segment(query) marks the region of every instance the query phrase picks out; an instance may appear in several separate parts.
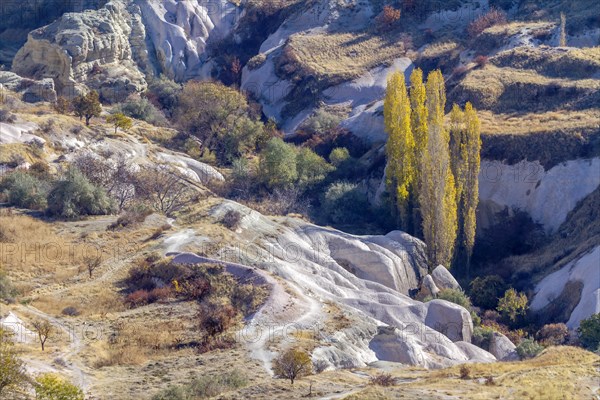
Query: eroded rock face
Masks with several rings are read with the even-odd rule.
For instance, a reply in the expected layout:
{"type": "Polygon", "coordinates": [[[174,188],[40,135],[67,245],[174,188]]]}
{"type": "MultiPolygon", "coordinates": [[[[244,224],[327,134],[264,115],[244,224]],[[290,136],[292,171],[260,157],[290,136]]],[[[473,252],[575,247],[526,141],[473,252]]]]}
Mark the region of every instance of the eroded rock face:
{"type": "Polygon", "coordinates": [[[12,72],[4,71],[0,71],[0,88],[4,88],[16,92],[21,93],[24,101],[32,103],[42,101],[54,102],[57,98],[53,80],[49,78],[45,78],[40,80],[33,80],[22,77],[12,72]]]}
{"type": "Polygon", "coordinates": [[[427,303],[427,314],[425,320],[426,325],[440,332],[453,341],[465,341],[470,342],[473,330],[473,325],[471,317],[468,311],[462,307],[444,300],[433,300],[427,303]]]}
{"type": "Polygon", "coordinates": [[[216,40],[225,36],[233,27],[239,18],[240,9],[231,2],[226,0],[208,0],[186,1],[167,0],[163,1],[145,0],[139,2],[144,22],[147,28],[151,54],[155,57],[158,70],[179,81],[207,74],[202,69],[205,49],[209,38],[216,40]]]}
{"type": "Polygon", "coordinates": [[[104,101],[117,101],[125,98],[128,94],[142,90],[147,86],[144,77],[133,61],[132,48],[129,42],[129,37],[132,32],[130,22],[131,15],[121,2],[115,1],[98,10],[64,14],[61,18],[51,24],[31,32],[24,47],[19,50],[13,62],[13,71],[20,75],[37,79],[52,78],[59,95],[71,97],[85,91],[85,85],[92,89],[98,90],[104,101]]]}
{"type": "MultiPolygon", "coordinates": [[[[469,361],[491,361],[495,359],[492,355],[467,344],[456,344],[471,341],[472,323],[469,312],[460,306],[441,300],[422,303],[406,295],[417,287],[426,273],[423,242],[403,232],[394,231],[387,234],[358,236],[287,217],[268,217],[232,201],[223,201],[211,210],[210,215],[218,223],[229,210],[240,212],[241,219],[234,243],[220,250],[212,257],[226,262],[235,261],[278,276],[279,285],[266,304],[248,324],[259,327],[272,326],[277,332],[284,331],[286,326],[292,326],[296,329],[318,329],[322,342],[313,352],[313,359],[323,361],[330,367],[361,366],[380,360],[430,367],[441,367],[469,361]],[[330,325],[338,323],[339,315],[334,317],[323,309],[323,304],[335,304],[343,313],[346,326],[329,330],[330,325]]],[[[184,235],[175,234],[164,239],[166,251],[173,252],[185,250],[190,252],[207,251],[194,244],[202,238],[191,230],[184,235]]],[[[273,355],[268,349],[268,343],[248,344],[258,359],[269,361],[273,355]]]]}
{"type": "Polygon", "coordinates": [[[12,70],[19,75],[35,79],[53,79],[58,95],[71,97],[91,89],[98,90],[103,101],[114,102],[123,100],[131,93],[143,91],[147,86],[146,77],[163,73],[178,81],[199,77],[209,77],[210,73],[204,64],[207,41],[212,37],[223,37],[232,29],[240,14],[239,8],[227,0],[167,1],[144,0],[135,3],[118,0],[112,0],[100,9],[66,14],[50,24],[30,32],[27,41],[14,57],[12,70]]]}

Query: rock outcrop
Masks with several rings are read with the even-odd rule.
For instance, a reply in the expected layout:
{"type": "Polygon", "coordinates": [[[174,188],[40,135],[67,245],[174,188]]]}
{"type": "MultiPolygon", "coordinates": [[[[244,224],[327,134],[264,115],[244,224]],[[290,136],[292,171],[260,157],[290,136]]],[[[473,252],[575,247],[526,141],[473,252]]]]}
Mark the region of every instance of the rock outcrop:
{"type": "Polygon", "coordinates": [[[591,251],[566,265],[557,271],[550,274],[540,281],[535,288],[535,294],[530,305],[531,311],[543,313],[546,307],[555,307],[567,312],[565,324],[571,329],[576,329],[582,319],[588,318],[593,314],[600,312],[600,245],[591,251]]]}
{"type": "Polygon", "coordinates": [[[4,88],[21,94],[23,101],[34,103],[35,102],[43,101],[54,102],[57,98],[53,80],[49,78],[44,78],[40,80],[35,80],[24,78],[12,72],[4,71],[0,71],[0,89],[4,88]]]}
{"type": "MultiPolygon", "coordinates": [[[[473,328],[469,312],[458,305],[442,300],[433,300],[425,304],[406,296],[417,289],[420,281],[426,273],[423,242],[403,232],[394,231],[384,235],[355,236],[288,217],[268,217],[232,201],[224,201],[211,209],[210,216],[219,222],[230,209],[239,212],[242,216],[234,242],[215,253],[212,257],[229,264],[240,263],[278,276],[288,289],[278,291],[249,324],[257,329],[265,326],[284,331],[287,325],[298,329],[319,329],[320,344],[313,352],[313,359],[324,360],[330,367],[361,366],[380,360],[430,367],[440,367],[462,362],[495,360],[492,355],[469,344],[473,328]],[[333,333],[327,333],[331,315],[323,311],[322,305],[329,302],[342,310],[347,326],[335,329],[333,333]],[[284,293],[294,293],[291,299],[278,298],[284,293]]],[[[174,234],[173,238],[165,236],[165,251],[174,252],[184,249],[188,251],[208,253],[209,249],[198,248],[210,239],[190,230],[184,235],[174,234]]],[[[257,358],[268,361],[272,355],[267,349],[269,343],[250,344],[257,358]]]]}
{"type": "Polygon", "coordinates": [[[112,1],[99,10],[90,10],[79,13],[67,13],[51,24],[31,32],[24,47],[19,50],[13,62],[13,71],[20,75],[37,79],[53,78],[58,95],[70,97],[85,91],[85,86],[99,91],[104,101],[116,101],[126,98],[128,94],[142,90],[147,86],[144,77],[135,64],[129,39],[131,32],[130,13],[120,1],[112,1]]]}
{"type": "Polygon", "coordinates": [[[74,13],[66,13],[50,24],[30,32],[27,41],[14,57],[12,70],[19,75],[34,79],[52,79],[58,95],[71,97],[91,89],[98,90],[103,101],[113,102],[123,100],[131,93],[143,91],[147,86],[146,75],[157,75],[161,73],[180,81],[196,77],[210,77],[210,71],[204,67],[206,45],[210,37],[223,37],[232,29],[239,16],[239,7],[226,0],[214,2],[202,1],[194,2],[170,0],[162,2],[147,0],[131,3],[120,0],[112,0],[101,8],[74,13]]]}

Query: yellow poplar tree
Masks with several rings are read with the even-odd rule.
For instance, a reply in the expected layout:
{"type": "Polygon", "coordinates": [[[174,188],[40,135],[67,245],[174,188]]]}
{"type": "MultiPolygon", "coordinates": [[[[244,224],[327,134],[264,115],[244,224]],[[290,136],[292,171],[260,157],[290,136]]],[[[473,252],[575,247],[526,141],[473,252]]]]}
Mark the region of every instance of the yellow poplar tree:
{"type": "Polygon", "coordinates": [[[427,118],[428,120],[428,113],[426,105],[426,88],[423,79],[423,70],[416,68],[411,72],[410,81],[411,127],[415,142],[415,182],[411,197],[413,232],[420,235],[420,220],[419,197],[419,191],[422,185],[422,179],[421,172],[424,168],[424,153],[427,145],[428,131],[427,118]]]}
{"type": "Polygon", "coordinates": [[[415,143],[411,128],[411,109],[403,72],[395,72],[388,79],[386,95],[384,102],[384,118],[385,130],[388,135],[388,139],[386,147],[387,164],[386,169],[386,183],[389,192],[393,197],[393,203],[398,211],[403,228],[406,229],[408,224],[408,202],[411,189],[415,176],[414,153],[415,143]]]}
{"type": "Polygon", "coordinates": [[[428,113],[428,140],[423,156],[423,167],[421,173],[421,187],[419,193],[419,202],[421,211],[423,234],[427,247],[428,256],[431,266],[441,264],[449,267],[453,254],[457,231],[457,213],[455,180],[451,169],[449,145],[450,136],[444,125],[444,111],[446,99],[444,80],[440,70],[429,72],[426,85],[426,102],[428,113]]]}

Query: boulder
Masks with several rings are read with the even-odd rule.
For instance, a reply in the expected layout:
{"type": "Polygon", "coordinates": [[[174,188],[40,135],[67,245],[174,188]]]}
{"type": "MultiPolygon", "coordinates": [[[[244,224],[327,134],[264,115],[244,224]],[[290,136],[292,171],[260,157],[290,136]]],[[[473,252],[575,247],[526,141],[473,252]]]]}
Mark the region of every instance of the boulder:
{"type": "Polygon", "coordinates": [[[460,285],[458,283],[449,271],[442,265],[438,265],[431,273],[432,278],[436,285],[440,290],[447,289],[460,289],[460,285]]]}
{"type": "Polygon", "coordinates": [[[455,345],[460,348],[463,352],[469,359],[470,361],[475,362],[493,362],[497,361],[496,357],[490,353],[470,343],[462,341],[458,341],[460,342],[455,342],[455,345]]]}
{"type": "Polygon", "coordinates": [[[0,71],[0,88],[3,88],[22,94],[22,97],[25,102],[33,103],[43,101],[54,102],[57,98],[57,94],[54,87],[54,81],[49,78],[44,78],[39,80],[24,78],[15,73],[7,71],[0,71]]]}
{"type": "Polygon", "coordinates": [[[444,300],[433,300],[427,303],[427,313],[425,319],[425,325],[443,334],[453,341],[463,341],[470,342],[473,330],[473,323],[469,311],[462,307],[444,300]]]}
{"type": "Polygon", "coordinates": [[[435,298],[440,291],[440,290],[436,285],[432,277],[429,274],[424,277],[422,282],[421,285],[421,293],[425,296],[431,296],[435,298]]]}
{"type": "Polygon", "coordinates": [[[519,357],[516,351],[516,346],[504,335],[498,332],[493,332],[491,339],[490,337],[489,352],[492,354],[499,360],[504,361],[509,361],[518,360],[519,357]]]}

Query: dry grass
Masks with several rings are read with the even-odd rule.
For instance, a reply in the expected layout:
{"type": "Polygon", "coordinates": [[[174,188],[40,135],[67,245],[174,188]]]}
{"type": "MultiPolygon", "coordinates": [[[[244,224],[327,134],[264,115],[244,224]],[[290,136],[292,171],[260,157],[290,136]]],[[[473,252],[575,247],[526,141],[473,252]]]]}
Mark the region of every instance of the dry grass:
{"type": "Polygon", "coordinates": [[[405,55],[406,51],[402,43],[392,42],[392,38],[381,36],[376,36],[369,33],[345,33],[311,34],[296,34],[291,37],[286,49],[286,59],[293,65],[289,69],[296,68],[301,69],[302,75],[307,76],[313,75],[332,84],[336,84],[342,81],[355,78],[373,68],[389,62],[395,58],[405,55]]]}
{"type": "Polygon", "coordinates": [[[81,262],[84,254],[83,247],[78,247],[78,245],[84,246],[73,237],[66,235],[58,235],[52,225],[27,216],[0,210],[0,224],[5,232],[4,235],[7,239],[0,243],[0,251],[4,267],[12,277],[16,277],[15,282],[27,282],[33,277],[47,276],[49,273],[53,278],[74,276],[77,272],[78,266],[81,262]]]}
{"type": "Polygon", "coordinates": [[[509,114],[499,113],[494,113],[487,110],[482,110],[478,112],[479,117],[481,121],[481,131],[483,135],[496,135],[500,134],[521,135],[526,135],[536,133],[545,133],[556,130],[573,132],[588,130],[597,130],[600,126],[600,108],[568,112],[552,111],[520,114],[516,113],[509,114]]]}
{"type": "Polygon", "coordinates": [[[490,62],[499,67],[508,67],[518,69],[532,69],[543,75],[554,77],[577,79],[592,78],[600,69],[600,47],[586,48],[570,48],[566,49],[560,48],[542,47],[536,48],[523,46],[502,52],[492,58],[490,62]]]}
{"type": "Polygon", "coordinates": [[[458,96],[461,101],[472,101],[476,108],[491,110],[497,112],[520,112],[547,111],[551,109],[580,109],[593,104],[593,99],[600,91],[600,80],[592,79],[575,80],[556,78],[550,78],[539,74],[535,71],[509,68],[499,68],[491,64],[482,69],[472,70],[460,83],[457,88],[458,96]]]}
{"type": "Polygon", "coordinates": [[[521,362],[509,362],[469,365],[469,378],[461,380],[461,365],[437,371],[426,371],[406,370],[394,371],[393,375],[399,379],[399,385],[389,388],[368,388],[345,398],[347,399],[378,399],[415,398],[430,399],[449,398],[472,399],[504,399],[513,398],[537,400],[542,399],[578,399],[593,398],[597,390],[597,383],[600,376],[598,369],[600,358],[594,354],[575,347],[550,347],[533,359],[521,362]]]}
{"type": "Polygon", "coordinates": [[[0,164],[5,164],[9,163],[17,157],[22,159],[27,162],[32,163],[40,160],[32,150],[30,146],[20,143],[12,143],[10,144],[0,144],[0,164]]]}

